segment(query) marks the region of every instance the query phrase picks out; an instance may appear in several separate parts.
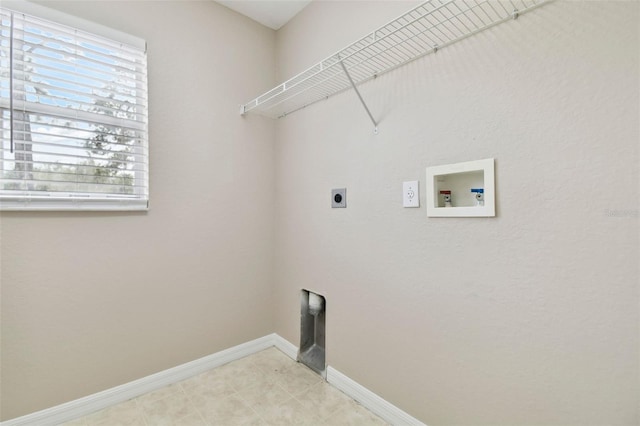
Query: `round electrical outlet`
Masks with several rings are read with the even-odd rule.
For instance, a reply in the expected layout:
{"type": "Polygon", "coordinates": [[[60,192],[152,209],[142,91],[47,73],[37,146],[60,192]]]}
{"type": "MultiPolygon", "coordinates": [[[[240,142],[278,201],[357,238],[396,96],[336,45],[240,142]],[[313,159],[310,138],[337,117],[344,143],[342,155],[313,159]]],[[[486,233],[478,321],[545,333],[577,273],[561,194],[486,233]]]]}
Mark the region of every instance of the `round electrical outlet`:
{"type": "Polygon", "coordinates": [[[331,194],[332,198],[331,197],[332,208],[346,208],[346,204],[347,200],[346,195],[346,188],[339,188],[337,189],[333,189],[331,194]]]}

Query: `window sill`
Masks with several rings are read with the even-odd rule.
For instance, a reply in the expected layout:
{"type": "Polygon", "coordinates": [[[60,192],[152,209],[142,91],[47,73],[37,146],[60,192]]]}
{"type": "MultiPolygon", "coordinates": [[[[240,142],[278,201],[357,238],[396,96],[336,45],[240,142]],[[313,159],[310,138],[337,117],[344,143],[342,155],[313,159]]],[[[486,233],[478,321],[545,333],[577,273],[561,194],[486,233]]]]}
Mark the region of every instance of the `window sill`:
{"type": "Polygon", "coordinates": [[[0,196],[0,211],[145,211],[149,209],[148,200],[144,199],[94,198],[85,198],[69,197],[65,198],[47,197],[33,197],[29,198],[0,196]]]}

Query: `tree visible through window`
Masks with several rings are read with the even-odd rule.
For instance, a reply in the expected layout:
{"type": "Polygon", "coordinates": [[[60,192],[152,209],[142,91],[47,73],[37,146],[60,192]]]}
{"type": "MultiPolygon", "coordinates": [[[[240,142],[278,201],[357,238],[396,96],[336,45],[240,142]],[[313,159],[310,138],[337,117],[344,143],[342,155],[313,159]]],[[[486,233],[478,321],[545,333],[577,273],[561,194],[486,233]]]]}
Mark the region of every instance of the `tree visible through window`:
{"type": "Polygon", "coordinates": [[[115,206],[146,209],[148,189],[147,102],[146,57],[144,50],[10,10],[0,9],[0,77],[0,202],[3,208],[21,208],[42,202],[49,206],[91,206],[95,208],[115,206]]]}

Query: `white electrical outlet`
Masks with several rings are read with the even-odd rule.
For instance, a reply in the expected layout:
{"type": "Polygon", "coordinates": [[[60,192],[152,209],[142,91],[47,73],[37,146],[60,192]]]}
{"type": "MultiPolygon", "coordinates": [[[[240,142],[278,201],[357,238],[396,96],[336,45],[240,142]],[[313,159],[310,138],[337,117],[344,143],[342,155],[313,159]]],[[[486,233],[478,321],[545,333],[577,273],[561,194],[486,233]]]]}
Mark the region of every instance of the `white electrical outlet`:
{"type": "Polygon", "coordinates": [[[419,197],[419,181],[409,181],[407,182],[403,182],[403,207],[416,208],[420,206],[419,197]]]}

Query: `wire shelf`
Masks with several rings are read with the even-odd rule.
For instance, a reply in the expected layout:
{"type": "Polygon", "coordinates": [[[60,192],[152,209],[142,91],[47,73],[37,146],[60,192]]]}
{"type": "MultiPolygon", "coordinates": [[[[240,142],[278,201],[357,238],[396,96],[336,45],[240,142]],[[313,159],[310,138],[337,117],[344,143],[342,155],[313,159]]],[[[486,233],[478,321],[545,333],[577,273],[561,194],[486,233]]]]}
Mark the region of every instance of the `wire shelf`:
{"type": "Polygon", "coordinates": [[[283,83],[241,106],[241,114],[252,112],[274,118],[281,118],[314,103],[351,88],[416,59],[503,22],[514,18],[551,0],[429,0],[413,9],[283,83]]]}

